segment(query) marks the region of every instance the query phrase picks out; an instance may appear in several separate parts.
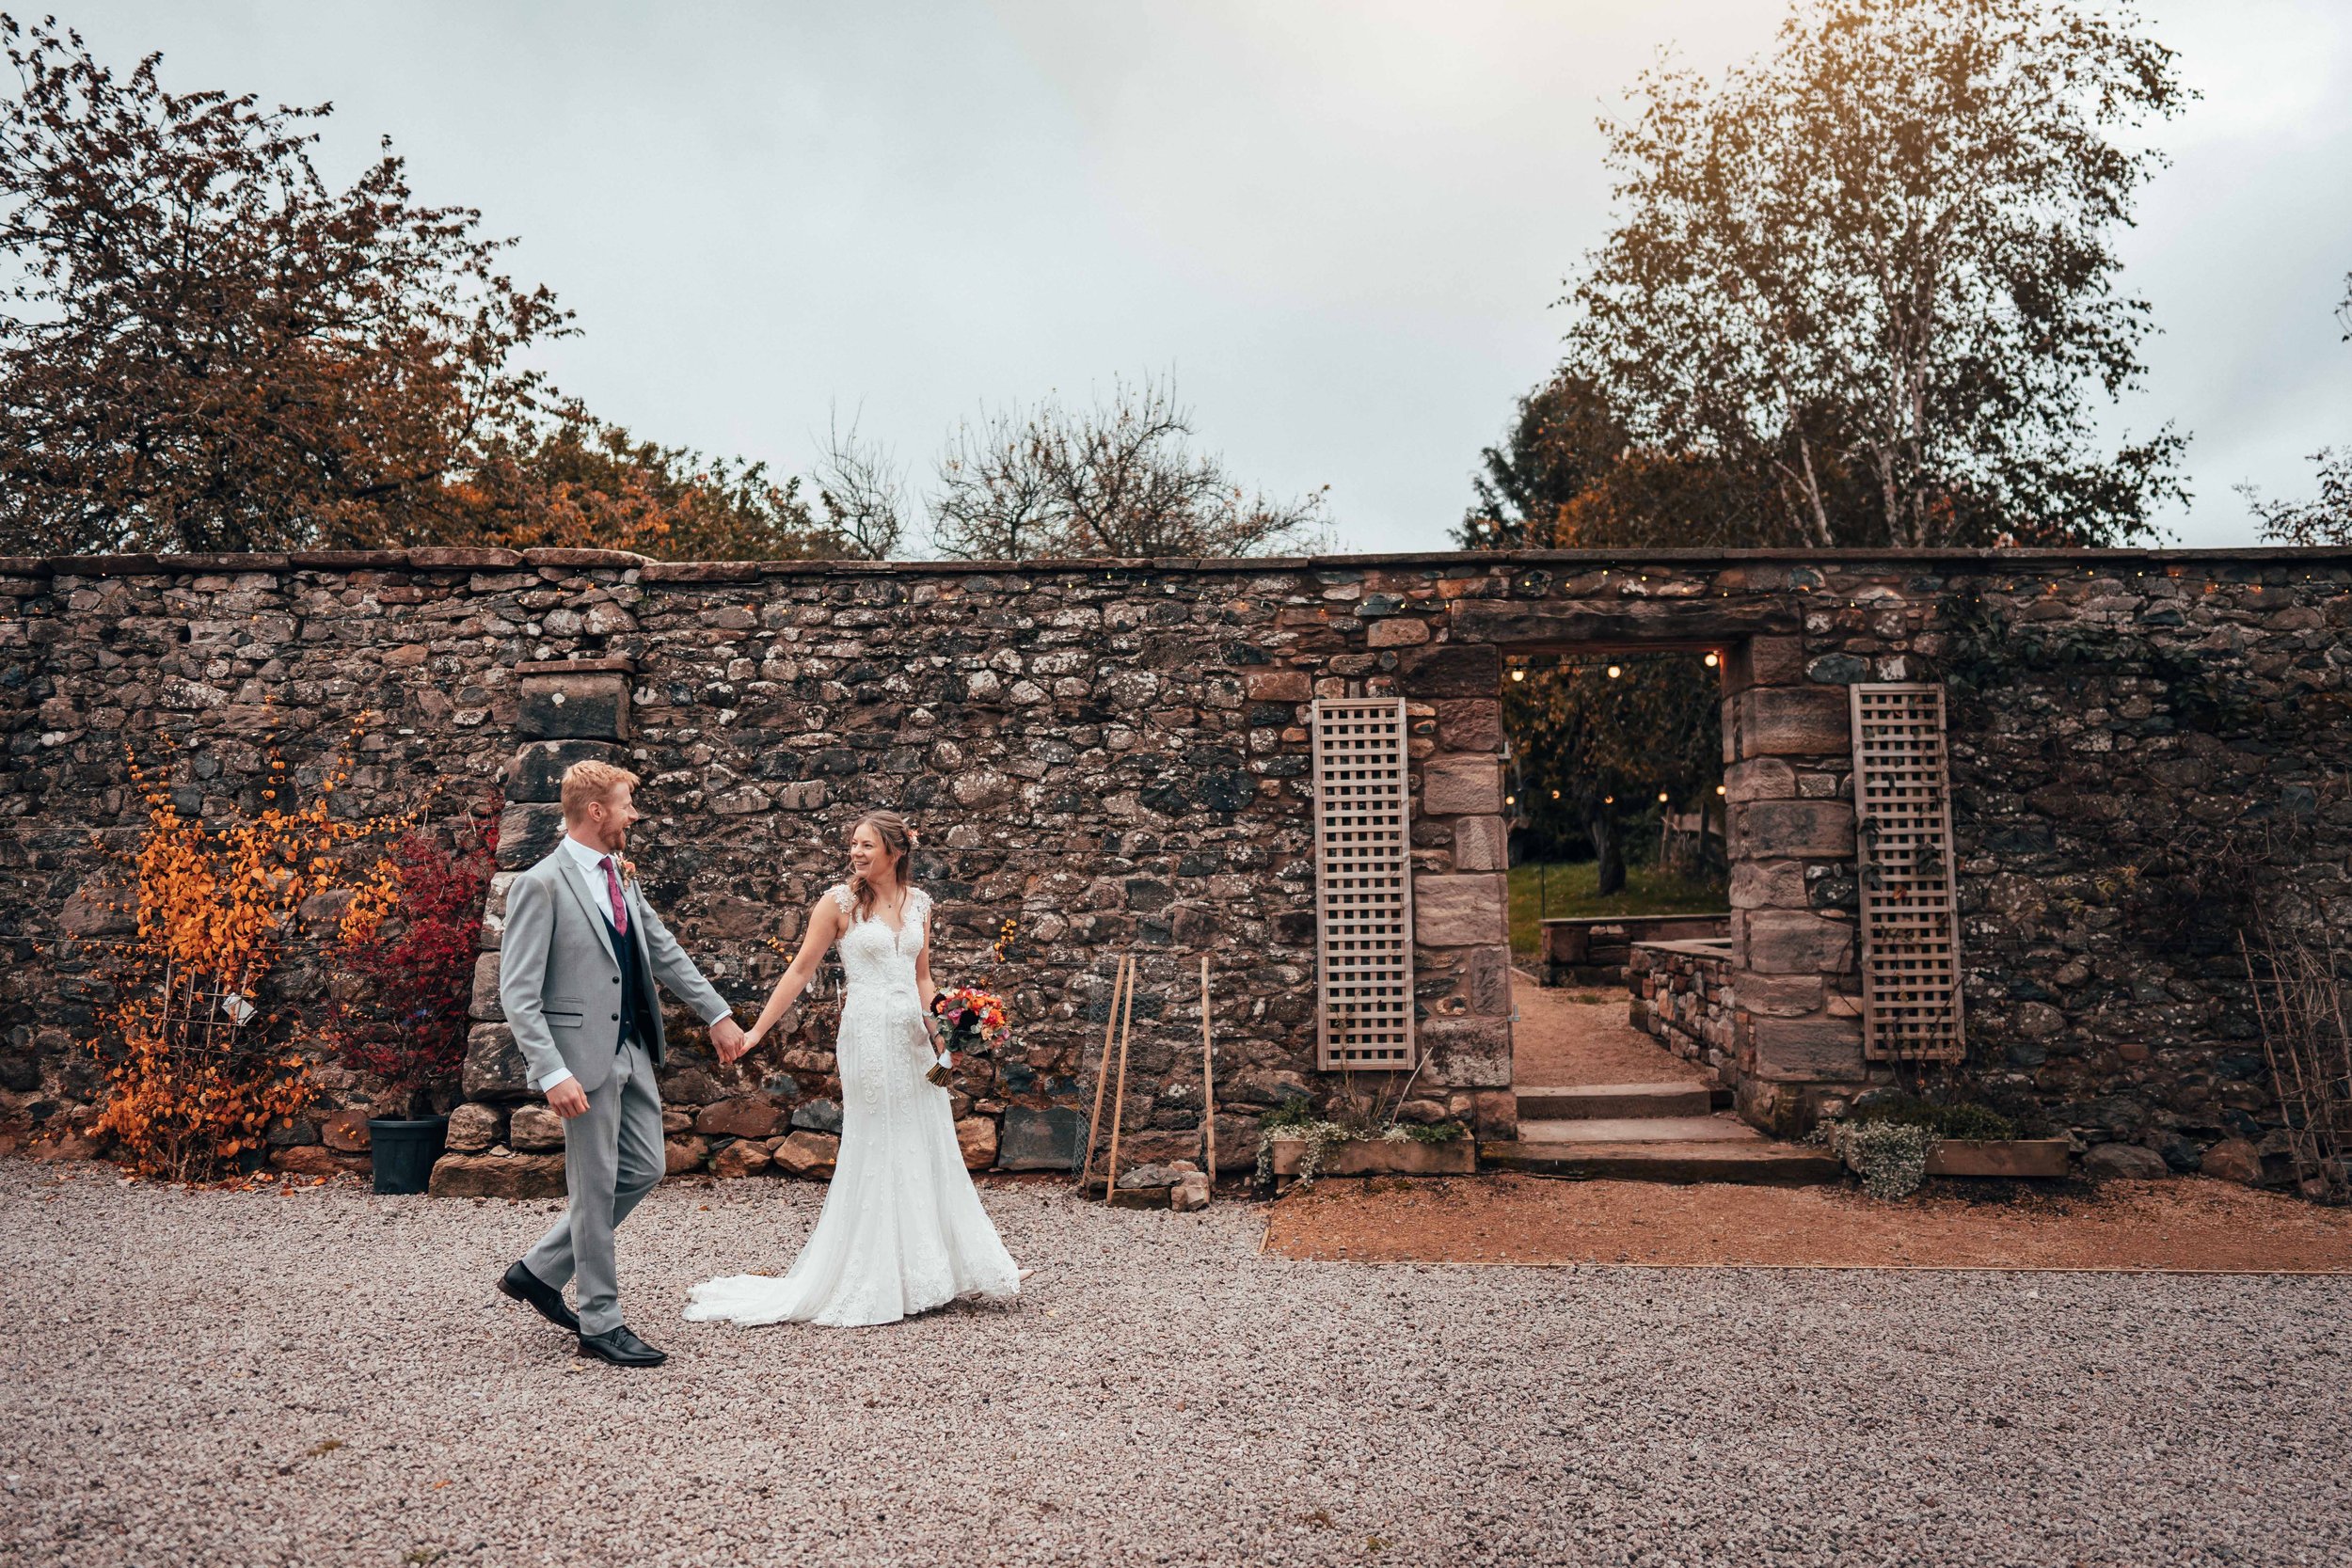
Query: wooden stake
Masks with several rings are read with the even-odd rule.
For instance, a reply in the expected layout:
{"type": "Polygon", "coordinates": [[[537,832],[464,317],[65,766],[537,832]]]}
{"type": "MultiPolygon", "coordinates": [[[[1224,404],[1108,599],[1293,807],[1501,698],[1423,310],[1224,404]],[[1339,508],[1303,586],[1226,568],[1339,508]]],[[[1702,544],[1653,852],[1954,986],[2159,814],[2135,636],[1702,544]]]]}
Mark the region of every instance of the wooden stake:
{"type": "Polygon", "coordinates": [[[1105,1033],[1097,1076],[1097,1088],[1089,1123],[1088,1137],[1078,1184],[1082,1196],[1090,1174],[1092,1155],[1095,1149],[1102,1106],[1110,1067],[1111,1050],[1119,1018],[1120,998],[1128,987],[1131,956],[1120,956],[1115,969],[1114,991],[1106,1012],[1105,1033]]]}
{"type": "Polygon", "coordinates": [[[1213,1078],[1213,1030],[1211,1013],[1211,969],[1209,957],[1204,953],[1200,958],[1201,1016],[1204,1106],[1203,1117],[1204,1158],[1210,1182],[1213,1188],[1217,1176],[1215,1128],[1215,1106],[1213,1078]]]}
{"type": "Polygon", "coordinates": [[[1113,1091],[1113,1122],[1105,1181],[1105,1205],[1109,1205],[1115,1196],[1123,1108],[1124,1087],[1135,990],[1136,965],[1131,955],[1129,961],[1127,998],[1120,1023],[1117,1072],[1117,1085],[1113,1091]]]}

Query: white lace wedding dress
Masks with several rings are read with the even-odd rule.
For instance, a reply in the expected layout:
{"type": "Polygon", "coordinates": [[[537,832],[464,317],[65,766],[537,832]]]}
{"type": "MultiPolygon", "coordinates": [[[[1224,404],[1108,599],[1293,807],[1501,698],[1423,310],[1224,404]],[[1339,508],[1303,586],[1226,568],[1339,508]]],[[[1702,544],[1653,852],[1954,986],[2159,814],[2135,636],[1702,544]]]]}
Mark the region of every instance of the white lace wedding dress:
{"type": "Polygon", "coordinates": [[[845,1326],[882,1324],[970,1295],[1008,1301],[1019,1292],[1018,1271],[978,1199],[956,1140],[947,1090],[925,1081],[931,1055],[923,1024],[915,965],[927,940],[930,903],[920,890],[908,890],[898,932],[871,914],[859,920],[847,887],[830,890],[850,923],[836,944],[847,983],[835,1050],[843,1092],[843,1121],[836,1167],[816,1228],[785,1275],[735,1275],[692,1286],[685,1318],[760,1324],[789,1321],[845,1326]]]}

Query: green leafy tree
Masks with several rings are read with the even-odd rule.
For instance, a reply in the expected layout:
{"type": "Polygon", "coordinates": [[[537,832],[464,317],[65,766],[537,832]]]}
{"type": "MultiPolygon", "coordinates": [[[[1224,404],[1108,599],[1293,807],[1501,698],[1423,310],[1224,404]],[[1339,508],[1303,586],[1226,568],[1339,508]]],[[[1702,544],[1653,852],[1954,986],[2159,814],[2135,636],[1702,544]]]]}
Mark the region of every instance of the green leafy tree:
{"type": "Polygon", "coordinates": [[[2143,35],[2132,11],[2056,0],[1802,0],[1784,24],[1776,53],[1710,81],[1669,66],[1644,74],[1629,119],[1605,122],[1619,219],[1572,288],[1568,358],[1639,449],[1704,460],[1751,495],[1750,507],[1776,543],[1816,546],[2119,542],[2153,532],[2155,509],[2185,495],[2176,468],[2183,439],[2169,428],[2109,452],[2099,449],[2090,410],[2137,382],[2149,305],[2120,291],[2114,239],[2162,154],[2119,143],[2113,135],[2176,113],[2185,100],[2170,52],[2143,35]]]}

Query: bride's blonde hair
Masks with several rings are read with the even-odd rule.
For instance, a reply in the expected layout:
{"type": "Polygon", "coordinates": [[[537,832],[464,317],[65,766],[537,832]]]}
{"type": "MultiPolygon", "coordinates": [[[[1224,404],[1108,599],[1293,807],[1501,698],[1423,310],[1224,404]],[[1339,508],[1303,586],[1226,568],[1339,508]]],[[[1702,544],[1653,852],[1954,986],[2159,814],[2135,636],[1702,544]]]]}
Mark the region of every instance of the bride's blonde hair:
{"type": "MultiPolygon", "coordinates": [[[[908,860],[912,848],[920,838],[901,815],[885,809],[867,812],[852,824],[849,835],[852,841],[858,829],[871,827],[892,858],[894,874],[902,889],[909,887],[908,860]]],[[[850,883],[856,917],[861,921],[869,913],[874,893],[864,873],[852,868],[850,883]]]]}

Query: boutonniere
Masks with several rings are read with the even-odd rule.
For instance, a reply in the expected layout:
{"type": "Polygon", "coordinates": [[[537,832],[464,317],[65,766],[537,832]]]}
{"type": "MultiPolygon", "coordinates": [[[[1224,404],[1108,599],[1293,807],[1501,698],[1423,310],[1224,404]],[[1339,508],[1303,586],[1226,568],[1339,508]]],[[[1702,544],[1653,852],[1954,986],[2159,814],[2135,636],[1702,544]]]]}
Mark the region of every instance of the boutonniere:
{"type": "Polygon", "coordinates": [[[637,882],[638,879],[638,872],[635,863],[624,855],[617,860],[622,880],[625,884],[637,882]]]}

